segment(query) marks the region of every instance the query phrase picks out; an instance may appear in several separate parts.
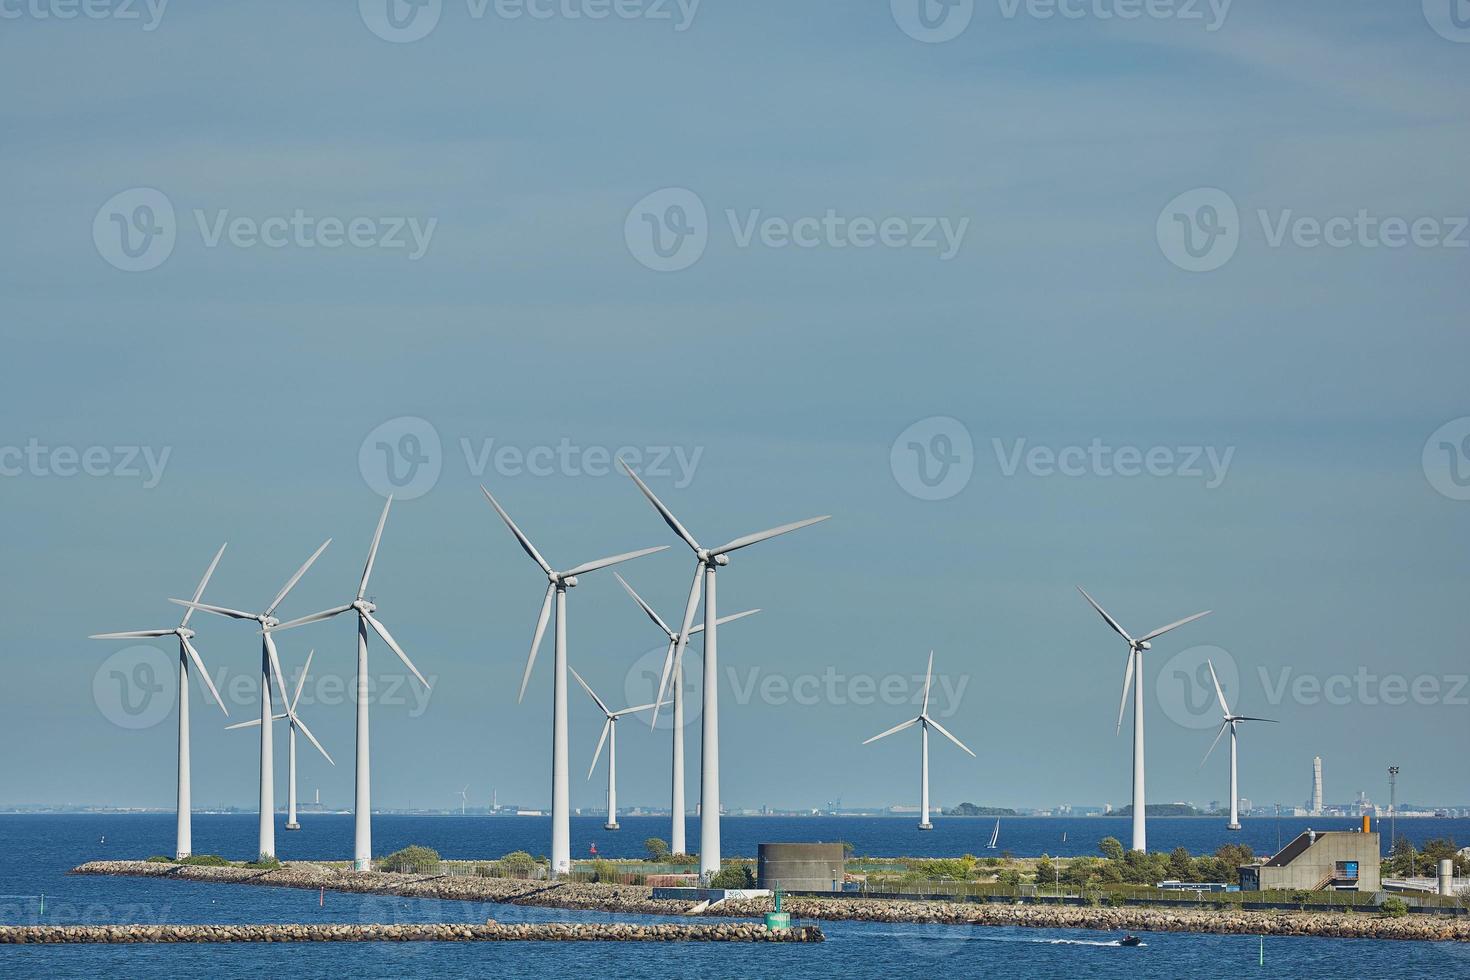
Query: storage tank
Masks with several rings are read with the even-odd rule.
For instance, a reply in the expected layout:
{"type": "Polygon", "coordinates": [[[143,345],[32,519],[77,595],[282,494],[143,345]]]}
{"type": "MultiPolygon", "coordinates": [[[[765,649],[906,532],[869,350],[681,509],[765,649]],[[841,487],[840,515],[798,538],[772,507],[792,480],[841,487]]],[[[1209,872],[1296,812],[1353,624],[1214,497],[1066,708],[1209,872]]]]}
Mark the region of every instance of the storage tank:
{"type": "Polygon", "coordinates": [[[1438,866],[1438,895],[1448,896],[1453,894],[1454,863],[1452,859],[1440,859],[1438,866]]]}
{"type": "Polygon", "coordinates": [[[758,888],[773,889],[779,885],[785,891],[841,891],[844,874],[844,848],[842,844],[808,843],[761,843],[758,848],[758,888]]]}

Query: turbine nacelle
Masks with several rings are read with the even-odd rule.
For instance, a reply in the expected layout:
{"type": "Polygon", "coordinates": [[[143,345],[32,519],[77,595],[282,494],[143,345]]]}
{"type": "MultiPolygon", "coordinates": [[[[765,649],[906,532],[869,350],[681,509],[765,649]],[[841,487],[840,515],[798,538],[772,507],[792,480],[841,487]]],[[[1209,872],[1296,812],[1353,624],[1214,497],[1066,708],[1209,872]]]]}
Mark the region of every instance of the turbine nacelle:
{"type": "Polygon", "coordinates": [[[1138,641],[1134,646],[1135,649],[1141,651],[1146,651],[1151,649],[1151,642],[1144,640],[1146,641],[1138,641]]]}
{"type": "Polygon", "coordinates": [[[358,599],[352,603],[352,608],[362,613],[370,613],[375,612],[378,608],[374,602],[364,599],[358,599]]]}

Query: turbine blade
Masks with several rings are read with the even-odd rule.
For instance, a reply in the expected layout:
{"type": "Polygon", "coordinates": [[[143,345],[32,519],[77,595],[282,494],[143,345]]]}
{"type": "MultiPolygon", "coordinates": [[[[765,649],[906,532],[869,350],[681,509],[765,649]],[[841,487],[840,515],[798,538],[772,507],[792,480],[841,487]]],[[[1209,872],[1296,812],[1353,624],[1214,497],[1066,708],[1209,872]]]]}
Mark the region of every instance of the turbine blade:
{"type": "Polygon", "coordinates": [[[612,713],[614,717],[620,717],[633,714],[654,708],[656,704],[651,703],[642,705],[628,707],[616,712],[612,713]]]}
{"type": "Polygon", "coordinates": [[[328,538],[303,564],[288,581],[273,601],[264,612],[265,617],[272,615],[281,603],[300,580],[311,566],[330,544],[332,539],[328,538]]]}
{"type": "Polygon", "coordinates": [[[1121,732],[1121,725],[1126,708],[1129,691],[1134,679],[1136,652],[1130,648],[1121,698],[1116,734],[1121,732]]]}
{"type": "Polygon", "coordinates": [[[1215,692],[1223,713],[1227,718],[1231,714],[1217,676],[1213,668],[1212,661],[1207,657],[1207,662],[1214,686],[1215,692]]]}
{"type": "Polygon", "coordinates": [[[976,757],[974,752],[965,745],[933,718],[926,715],[924,718],[925,722],[973,757],[976,757]]]}
{"type": "Polygon", "coordinates": [[[605,567],[666,550],[670,546],[665,545],[641,549],[581,564],[563,574],[567,577],[574,576],[591,572],[605,567]]]}
{"type": "Polygon", "coordinates": [[[196,667],[200,676],[222,711],[228,716],[228,711],[197,650],[192,644],[187,637],[180,636],[181,644],[184,650],[196,667]]]}
{"type": "Polygon", "coordinates": [[[258,727],[260,724],[260,720],[258,717],[247,721],[233,724],[226,726],[225,730],[233,730],[251,727],[258,727]]]}
{"type": "Polygon", "coordinates": [[[921,715],[927,715],[927,709],[929,701],[929,697],[932,678],[932,673],[933,651],[931,650],[929,655],[928,664],[923,692],[923,698],[921,710],[921,715]]]}
{"type": "Polygon", "coordinates": [[[824,521],[830,518],[830,514],[816,517],[783,525],[737,538],[722,546],[712,550],[711,554],[716,555],[725,554],[786,533],[824,521]]]}
{"type": "Polygon", "coordinates": [[[357,594],[357,599],[361,600],[366,592],[384,527],[393,499],[391,494],[386,501],[376,528],[357,594]]]}
{"type": "MultiPolygon", "coordinates": [[[[682,661],[683,652],[687,644],[694,615],[699,604],[704,570],[704,562],[696,562],[694,576],[683,617],[680,631],[671,651],[666,656],[655,700],[660,706],[664,701],[668,683],[674,664],[682,661]]],[[[650,722],[651,729],[656,727],[659,710],[656,706],[650,722]]]]}
{"type": "Polygon", "coordinates": [[[603,747],[613,723],[613,720],[610,716],[605,722],[589,769],[587,778],[590,780],[599,759],[603,747]]]}
{"type": "Polygon", "coordinates": [[[913,726],[921,721],[921,718],[915,717],[866,740],[861,744],[866,745],[913,726]]]}
{"type": "Polygon", "coordinates": [[[539,614],[517,701],[522,702],[528,685],[534,663],[538,653],[540,643],[544,634],[551,611],[553,597],[555,590],[555,583],[549,583],[539,614]]]}
{"type": "Polygon", "coordinates": [[[368,623],[426,689],[431,686],[414,665],[383,624],[368,612],[361,613],[368,623]]]}
{"type": "Polygon", "coordinates": [[[106,640],[115,639],[156,638],[175,634],[176,629],[165,629],[163,630],[150,630],[104,633],[90,635],[88,639],[102,639],[106,640]]]}
{"type": "Polygon", "coordinates": [[[352,604],[348,604],[320,611],[309,615],[285,622],[271,628],[270,632],[279,632],[307,624],[328,619],[354,608],[352,604]]]}
{"type": "Polygon", "coordinates": [[[254,614],[219,606],[197,602],[193,602],[175,598],[169,598],[169,602],[194,609],[231,618],[245,620],[257,620],[258,617],[254,614]]]}
{"type": "Polygon", "coordinates": [[[314,649],[308,652],[308,656],[299,676],[291,701],[291,711],[294,713],[305,684],[306,679],[314,653],[314,649]]]}
{"type": "Polygon", "coordinates": [[[1134,641],[1118,622],[1109,614],[1083,589],[1077,585],[1077,589],[1110,626],[1116,632],[1131,644],[1134,641]]]}
{"type": "Polygon", "coordinates": [[[700,551],[700,545],[663,503],[620,456],[618,462],[633,480],[644,495],[660,514],[665,522],[697,555],[700,551]]]}
{"type": "Polygon", "coordinates": [[[670,639],[675,639],[676,635],[651,607],[627,582],[619,573],[613,572],[615,577],[627,592],[657,626],[664,631],[670,639]]]}
{"type": "Polygon", "coordinates": [[[1140,642],[1149,641],[1180,626],[1181,626],[1210,614],[1211,610],[1207,610],[1190,616],[1154,630],[1140,638],[1140,642]]]}
{"type": "Polygon", "coordinates": [[[540,554],[487,489],[482,485],[482,492],[513,534],[524,550],[542,569],[549,576],[554,576],[555,572],[540,554]]]}
{"type": "MultiPolygon", "coordinates": [[[[716,626],[722,626],[728,623],[759,613],[762,609],[756,608],[725,616],[719,617],[716,621],[716,626]]],[[[704,626],[702,622],[691,627],[691,633],[698,633],[704,630],[704,626]]]]}
{"type": "Polygon", "coordinates": [[[1275,719],[1270,719],[1248,716],[1236,716],[1234,720],[1239,721],[1256,721],[1272,723],[1279,723],[1279,721],[1275,719]]]}
{"type": "Polygon", "coordinates": [[[305,724],[299,718],[293,716],[292,720],[297,729],[301,732],[322,755],[329,763],[335,766],[335,762],[305,724]]]}
{"type": "Polygon", "coordinates": [[[1216,737],[1203,757],[1199,767],[1202,768],[1223,736],[1225,732],[1230,726],[1230,721],[1224,721],[1221,726],[1216,737]]]}
{"type": "Polygon", "coordinates": [[[263,636],[272,675],[275,681],[286,714],[294,721],[295,717],[294,712],[290,705],[284,685],[284,676],[274,642],[270,633],[265,633],[263,636]]]}
{"type": "MultiPolygon", "coordinates": [[[[218,565],[227,546],[227,542],[221,546],[199,583],[193,596],[193,601],[198,602],[218,565]]],[[[180,623],[180,628],[187,626],[194,608],[186,608],[186,611],[180,623]]]]}
{"type": "Polygon", "coordinates": [[[602,711],[606,715],[612,715],[606,705],[590,687],[575,669],[569,666],[568,670],[587,693],[602,711]]]}

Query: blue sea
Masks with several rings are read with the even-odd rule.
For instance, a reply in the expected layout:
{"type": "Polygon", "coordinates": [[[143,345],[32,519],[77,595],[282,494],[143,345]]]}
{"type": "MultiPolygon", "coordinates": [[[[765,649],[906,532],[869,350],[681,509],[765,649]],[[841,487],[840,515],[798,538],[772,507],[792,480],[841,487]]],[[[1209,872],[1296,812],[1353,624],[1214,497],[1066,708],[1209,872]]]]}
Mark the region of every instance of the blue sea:
{"type": "MultiPolygon", "coordinates": [[[[1140,950],[1110,946],[1113,936],[1078,930],[1034,930],[822,922],[829,942],[818,946],[763,946],[528,943],[0,947],[0,976],[166,975],[222,977],[276,975],[443,976],[446,972],[554,976],[585,972],[624,978],[770,976],[787,978],[980,976],[1055,977],[1214,976],[1240,972],[1289,977],[1434,975],[1470,976],[1470,945],[1283,938],[1266,939],[1263,970],[1258,937],[1153,933],[1140,950]]],[[[646,917],[392,897],[313,893],[301,890],[69,876],[67,870],[87,860],[139,858],[171,850],[174,818],[170,814],[80,815],[0,815],[0,924],[144,922],[335,922],[611,920],[654,921],[646,917]]],[[[722,826],[727,855],[753,855],[758,841],[846,840],[862,855],[984,854],[993,818],[944,818],[932,833],[919,833],[907,818],[725,818],[722,826]]],[[[374,822],[376,852],[386,852],[413,842],[432,846],[448,857],[492,857],[514,849],[546,851],[548,819],[379,815],[374,822]]],[[[1002,818],[1001,847],[1018,855],[1095,853],[1097,839],[1110,835],[1126,840],[1127,820],[1116,818],[1002,818]]],[[[282,858],[344,859],[351,851],[351,816],[303,814],[301,832],[276,831],[282,858]]],[[[621,832],[602,831],[600,817],[573,818],[574,852],[634,857],[647,836],[667,837],[667,818],[624,817],[621,832]]],[[[249,815],[195,815],[195,850],[245,859],[254,849],[255,818],[249,815]]],[[[1207,818],[1150,819],[1152,848],[1210,851],[1228,838],[1220,820],[1207,818]]],[[[1470,841],[1470,820],[1403,819],[1398,831],[1416,841],[1443,836],[1470,841]]],[[[1275,820],[1250,820],[1237,836],[1260,851],[1275,849],[1275,820]]],[[[1325,830],[1351,821],[1282,820],[1283,839],[1309,824],[1325,830]]],[[[690,822],[690,840],[697,840],[697,822],[690,822]]]]}

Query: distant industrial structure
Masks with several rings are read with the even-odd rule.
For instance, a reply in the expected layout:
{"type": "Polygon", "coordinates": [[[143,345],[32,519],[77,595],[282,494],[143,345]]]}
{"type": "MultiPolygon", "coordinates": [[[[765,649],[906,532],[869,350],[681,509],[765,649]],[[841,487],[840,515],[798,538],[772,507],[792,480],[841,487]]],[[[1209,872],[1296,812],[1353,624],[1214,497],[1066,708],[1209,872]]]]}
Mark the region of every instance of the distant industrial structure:
{"type": "Polygon", "coordinates": [[[1320,816],[1323,812],[1323,793],[1322,760],[1319,755],[1313,758],[1313,786],[1308,809],[1310,816],[1320,816]]]}

